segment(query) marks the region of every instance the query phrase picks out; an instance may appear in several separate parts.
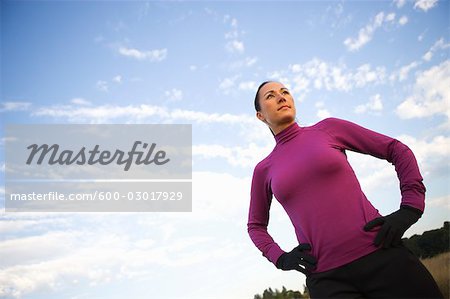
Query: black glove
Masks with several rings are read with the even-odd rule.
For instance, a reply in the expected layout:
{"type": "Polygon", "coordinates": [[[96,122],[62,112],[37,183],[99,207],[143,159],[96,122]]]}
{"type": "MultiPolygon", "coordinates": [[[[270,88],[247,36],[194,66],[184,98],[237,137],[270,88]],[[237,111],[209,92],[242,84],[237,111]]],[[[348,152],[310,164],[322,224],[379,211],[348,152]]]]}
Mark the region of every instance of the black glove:
{"type": "Polygon", "coordinates": [[[316,269],[317,259],[310,254],[303,252],[311,250],[311,244],[303,243],[295,247],[290,253],[283,253],[279,258],[276,263],[276,268],[283,270],[296,270],[301,272],[305,274],[309,274],[310,270],[316,269]]]}
{"type": "Polygon", "coordinates": [[[377,246],[383,244],[383,248],[395,247],[401,244],[401,240],[403,235],[408,228],[418,221],[422,214],[422,211],[412,207],[405,205],[401,205],[400,209],[393,213],[389,215],[383,217],[379,217],[367,223],[364,227],[364,231],[369,231],[377,226],[382,226],[375,238],[374,243],[377,246]]]}

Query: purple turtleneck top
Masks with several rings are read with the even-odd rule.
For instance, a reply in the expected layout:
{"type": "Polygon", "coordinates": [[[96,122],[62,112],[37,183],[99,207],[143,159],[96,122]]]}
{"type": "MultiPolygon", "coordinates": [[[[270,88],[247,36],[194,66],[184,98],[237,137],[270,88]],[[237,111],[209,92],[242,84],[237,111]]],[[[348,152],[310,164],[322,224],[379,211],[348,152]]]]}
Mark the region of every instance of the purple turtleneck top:
{"type": "Polygon", "coordinates": [[[416,160],[412,152],[408,147],[397,140],[362,127],[348,121],[335,118],[328,118],[308,127],[300,127],[296,122],[275,135],[276,145],[272,152],[255,167],[252,180],[250,205],[248,219],[248,232],[253,242],[266,258],[274,264],[284,252],[268,233],[269,211],[273,194],[287,213],[293,225],[299,243],[309,243],[312,248],[310,253],[317,258],[318,264],[315,273],[329,270],[346,264],[378,249],[372,244],[379,228],[369,232],[363,230],[364,224],[381,215],[368,200],[363,192],[352,168],[347,160],[345,149],[374,156],[388,161],[394,165],[400,182],[401,204],[424,210],[425,190],[416,160]]]}

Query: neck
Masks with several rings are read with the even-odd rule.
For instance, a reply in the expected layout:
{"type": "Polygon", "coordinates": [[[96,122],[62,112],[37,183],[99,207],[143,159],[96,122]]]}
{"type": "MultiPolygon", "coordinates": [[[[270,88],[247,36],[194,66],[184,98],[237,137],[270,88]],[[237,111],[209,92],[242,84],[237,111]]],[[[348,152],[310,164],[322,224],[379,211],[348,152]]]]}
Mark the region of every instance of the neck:
{"type": "Polygon", "coordinates": [[[276,135],[294,123],[295,123],[295,120],[293,120],[291,121],[286,123],[280,124],[276,126],[272,126],[271,129],[274,134],[275,135],[276,135]]]}

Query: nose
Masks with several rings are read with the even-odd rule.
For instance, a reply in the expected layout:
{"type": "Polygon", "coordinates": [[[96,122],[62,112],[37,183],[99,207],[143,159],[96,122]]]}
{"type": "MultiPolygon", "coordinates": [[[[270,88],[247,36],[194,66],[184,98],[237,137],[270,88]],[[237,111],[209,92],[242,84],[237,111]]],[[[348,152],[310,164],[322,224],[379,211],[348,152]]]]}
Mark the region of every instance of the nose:
{"type": "Polygon", "coordinates": [[[278,103],[282,102],[286,102],[286,99],[283,94],[278,94],[278,98],[277,101],[278,103]]]}

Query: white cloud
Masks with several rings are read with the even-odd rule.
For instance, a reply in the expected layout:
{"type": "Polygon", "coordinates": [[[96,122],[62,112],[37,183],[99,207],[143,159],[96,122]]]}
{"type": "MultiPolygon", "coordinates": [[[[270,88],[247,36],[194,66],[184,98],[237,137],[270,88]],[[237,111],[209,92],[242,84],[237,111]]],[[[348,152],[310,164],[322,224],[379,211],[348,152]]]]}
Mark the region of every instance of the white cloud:
{"type": "Polygon", "coordinates": [[[220,82],[219,87],[221,89],[228,89],[234,86],[236,78],[226,78],[220,82]]]}
{"type": "Polygon", "coordinates": [[[368,24],[364,27],[359,30],[357,38],[348,38],[344,41],[344,45],[346,45],[348,50],[352,51],[356,51],[358,50],[372,39],[372,37],[376,29],[380,26],[381,26],[384,14],[385,13],[381,12],[380,13],[376,15],[372,23],[368,24]]]}
{"type": "Polygon", "coordinates": [[[231,25],[233,28],[237,28],[238,23],[237,20],[238,19],[233,18],[231,21],[231,25]]]}
{"type": "Polygon", "coordinates": [[[31,103],[29,102],[2,102],[0,108],[0,112],[19,111],[24,111],[29,109],[31,105],[31,103]]]}
{"type": "Polygon", "coordinates": [[[424,38],[427,31],[426,29],[425,31],[421,33],[418,37],[418,41],[421,42],[424,38]]]}
{"type": "Polygon", "coordinates": [[[331,113],[326,109],[319,109],[316,114],[319,119],[323,119],[327,118],[331,116],[331,113]]]}
{"type": "MultiPolygon", "coordinates": [[[[409,147],[412,151],[418,162],[420,170],[425,179],[430,175],[437,176],[448,176],[446,169],[450,168],[448,157],[450,154],[450,138],[443,136],[436,136],[430,140],[424,139],[420,139],[407,135],[403,135],[394,137],[409,147]]],[[[357,173],[361,184],[364,190],[378,192],[381,187],[386,187],[390,185],[397,187],[396,181],[398,182],[393,166],[384,160],[375,159],[371,156],[356,154],[352,152],[348,152],[349,160],[357,173]]]]}
{"type": "Polygon", "coordinates": [[[440,39],[436,41],[434,45],[424,54],[422,58],[426,61],[430,61],[432,58],[435,52],[439,50],[444,50],[450,47],[450,43],[445,43],[444,39],[442,38],[440,38],[440,39]]]}
{"type": "Polygon", "coordinates": [[[414,69],[416,69],[424,63],[423,61],[427,61],[431,60],[435,52],[439,50],[444,49],[450,48],[450,43],[445,43],[443,38],[442,38],[435,42],[435,43],[430,49],[430,50],[425,53],[422,58],[424,60],[422,61],[414,61],[408,64],[401,67],[397,70],[393,71],[388,78],[392,81],[398,80],[400,82],[406,80],[410,74],[414,69]]]}
{"type": "Polygon", "coordinates": [[[419,9],[426,12],[427,11],[432,8],[435,7],[438,1],[436,0],[416,0],[414,6],[415,9],[419,9]]]}
{"type": "Polygon", "coordinates": [[[446,61],[440,64],[422,72],[417,75],[415,84],[413,94],[406,99],[397,107],[396,112],[402,119],[418,118],[431,116],[439,114],[444,114],[447,118],[447,122],[450,115],[450,61],[446,61]]]}
{"type": "Polygon", "coordinates": [[[395,19],[395,13],[390,13],[386,15],[384,12],[379,12],[373,19],[373,20],[364,27],[360,29],[356,38],[349,37],[344,40],[344,44],[349,51],[356,51],[358,50],[370,41],[371,41],[376,30],[381,27],[385,23],[393,23],[395,19]]]}
{"type": "Polygon", "coordinates": [[[408,65],[401,68],[399,74],[399,81],[402,81],[406,79],[408,75],[408,74],[412,69],[416,68],[419,64],[418,62],[413,62],[408,65]]]}
{"type": "Polygon", "coordinates": [[[325,106],[324,102],[320,101],[316,103],[315,106],[318,110],[316,116],[320,119],[324,119],[331,116],[331,114],[325,107],[325,106]]]}
{"type": "Polygon", "coordinates": [[[357,68],[357,70],[353,77],[355,77],[353,79],[357,87],[362,87],[370,83],[382,82],[385,78],[386,74],[385,73],[385,68],[383,67],[377,67],[373,70],[370,64],[364,64],[357,68]]]}
{"type": "Polygon", "coordinates": [[[252,117],[245,115],[236,115],[225,113],[226,114],[213,113],[209,113],[194,111],[177,109],[172,111],[169,115],[170,119],[191,121],[199,123],[216,123],[237,124],[235,125],[241,124],[252,123],[255,121],[252,117]]]}
{"type": "Polygon", "coordinates": [[[310,80],[304,77],[298,76],[297,76],[292,79],[294,88],[293,86],[292,92],[295,97],[296,101],[302,102],[306,96],[307,94],[308,89],[309,91],[310,80]]]}
{"type": "MultiPolygon", "coordinates": [[[[52,232],[39,236],[27,237],[1,242],[3,248],[7,246],[8,256],[17,258],[12,265],[3,266],[0,278],[0,297],[12,297],[19,298],[39,291],[61,289],[70,285],[76,285],[79,280],[87,280],[91,286],[138,277],[142,279],[156,273],[155,266],[159,268],[174,268],[181,269],[204,263],[210,259],[219,260],[226,260],[233,257],[237,254],[235,246],[230,244],[222,244],[214,249],[207,245],[213,242],[224,243],[213,236],[203,237],[182,237],[156,246],[154,240],[141,238],[134,240],[124,235],[92,229],[83,231],[52,232]],[[23,243],[31,243],[26,248],[23,243]],[[203,246],[199,252],[198,245],[203,246]],[[38,242],[31,241],[36,238],[38,242]]],[[[160,222],[158,226],[164,226],[165,222],[160,222]]],[[[229,198],[223,202],[229,202],[229,198]]]]}
{"type": "Polygon", "coordinates": [[[163,48],[164,49],[158,49],[147,51],[141,51],[137,49],[132,48],[120,47],[119,49],[119,53],[124,56],[134,58],[140,60],[158,61],[161,61],[167,58],[167,49],[163,48]]]}
{"type": "Polygon", "coordinates": [[[344,91],[348,91],[355,87],[362,87],[368,84],[383,81],[385,76],[385,72],[384,68],[378,68],[374,69],[368,64],[361,65],[353,72],[346,69],[345,65],[339,66],[332,65],[322,61],[316,61],[312,60],[303,67],[305,75],[313,81],[315,89],[320,89],[324,88],[328,90],[332,90],[334,89],[344,91]]]}
{"type": "MultiPolygon", "coordinates": [[[[439,135],[434,137],[428,143],[426,140],[418,139],[412,136],[406,135],[402,135],[397,138],[411,147],[416,154],[418,159],[423,162],[428,159],[434,159],[435,157],[439,157],[444,158],[450,156],[450,137],[443,136],[439,135]]],[[[448,164],[450,161],[447,161],[448,164]]]]}
{"type": "Polygon", "coordinates": [[[432,59],[433,55],[434,54],[430,51],[427,51],[423,56],[422,58],[424,59],[422,60],[429,61],[432,59]]]}
{"type": "Polygon", "coordinates": [[[344,12],[344,8],[342,4],[343,3],[338,3],[334,10],[335,15],[338,16],[342,16],[340,15],[344,12]]]}
{"type": "Polygon", "coordinates": [[[410,72],[417,67],[422,63],[414,61],[409,64],[400,68],[397,72],[393,72],[390,77],[391,81],[392,80],[398,79],[400,82],[405,80],[407,79],[410,72]]]}
{"type": "Polygon", "coordinates": [[[254,65],[257,61],[258,60],[257,57],[246,57],[245,59],[236,61],[231,63],[229,66],[230,69],[236,69],[244,67],[250,67],[254,65]]]}
{"type": "Polygon", "coordinates": [[[382,84],[386,78],[386,69],[383,67],[373,67],[369,64],[365,64],[361,65],[355,69],[349,69],[344,63],[335,64],[327,62],[317,58],[312,59],[303,64],[290,64],[286,69],[278,71],[274,71],[267,76],[271,79],[276,80],[284,83],[293,92],[295,96],[299,96],[301,101],[307,94],[312,89],[332,91],[334,90],[343,91],[350,91],[355,88],[361,88],[370,85],[382,84]]]}
{"type": "MultiPolygon", "coordinates": [[[[193,207],[192,213],[166,213],[156,214],[151,217],[137,213],[126,215],[77,215],[68,220],[68,227],[52,226],[42,218],[25,220],[30,222],[18,229],[17,226],[9,226],[17,236],[0,241],[0,250],[5,258],[0,260],[0,297],[17,298],[55,291],[64,291],[68,288],[78,287],[82,289],[90,286],[101,285],[108,287],[117,283],[138,279],[142,282],[152,285],[165,285],[168,274],[174,282],[185,280],[187,275],[194,276],[193,281],[218,280],[236,270],[232,267],[218,267],[219,271],[205,272],[212,260],[221,265],[228,265],[252,245],[245,232],[245,221],[249,203],[250,177],[237,178],[227,174],[207,172],[193,172],[193,207]],[[45,232],[32,230],[33,223],[40,223],[45,232]],[[239,230],[243,234],[226,235],[230,228],[239,230]],[[205,225],[215,226],[214,230],[205,229],[205,225]]],[[[8,218],[23,218],[29,215],[15,215],[8,218]]],[[[147,297],[155,291],[149,289],[149,293],[141,295],[147,297]]],[[[205,295],[215,288],[211,285],[211,290],[204,290],[205,295]]],[[[197,297],[204,297],[204,293],[196,293],[197,297]]],[[[0,218],[3,227],[5,215],[0,218]]]]}
{"type": "Polygon", "coordinates": [[[381,187],[386,188],[396,182],[395,177],[395,171],[392,166],[384,160],[375,159],[369,155],[362,155],[349,151],[348,152],[348,158],[350,162],[356,173],[363,190],[370,197],[370,193],[376,191],[381,187]]]}
{"type": "Polygon", "coordinates": [[[237,30],[235,30],[225,33],[225,39],[233,39],[238,37],[239,35],[237,30]]]}
{"type": "Polygon", "coordinates": [[[52,213],[28,212],[30,213],[19,214],[15,213],[3,214],[0,217],[0,233],[4,235],[20,233],[20,231],[40,231],[55,227],[59,229],[65,229],[70,218],[68,213],[52,213]]]}
{"type": "Polygon", "coordinates": [[[3,259],[0,263],[1,267],[6,267],[11,265],[23,263],[23,264],[35,261],[37,257],[42,258],[46,258],[58,256],[63,252],[69,250],[74,238],[79,238],[80,234],[66,234],[63,232],[56,231],[40,236],[31,236],[14,239],[3,240],[0,244],[0,251],[4,256],[8,256],[8,259],[3,259]],[[28,249],[33,248],[33,251],[28,249]]]}
{"type": "Polygon", "coordinates": [[[410,147],[417,159],[420,167],[423,171],[424,176],[443,176],[448,177],[448,169],[450,166],[450,162],[448,158],[450,155],[450,137],[440,135],[436,136],[429,140],[416,138],[408,135],[401,135],[396,138],[410,147]]]}
{"type": "Polygon", "coordinates": [[[370,98],[369,102],[366,103],[355,107],[354,112],[358,114],[369,112],[378,112],[382,111],[383,107],[383,106],[380,94],[377,94],[370,98]]]}
{"type": "Polygon", "coordinates": [[[205,8],[204,9],[205,13],[208,15],[210,15],[216,17],[218,16],[218,13],[212,9],[211,9],[207,7],[205,8]]]}
{"type": "Polygon", "coordinates": [[[403,7],[406,2],[406,0],[394,0],[395,5],[396,3],[397,8],[399,8],[403,7]]]}
{"type": "Polygon", "coordinates": [[[120,84],[121,82],[122,84],[122,77],[119,75],[118,75],[114,77],[113,80],[115,82],[120,84]]]}
{"type": "MultiPolygon", "coordinates": [[[[343,3],[339,3],[335,2],[335,3],[328,5],[325,11],[320,18],[320,23],[329,25],[331,29],[334,29],[330,32],[330,36],[333,36],[335,30],[342,28],[350,23],[353,17],[349,11],[344,9],[343,3]]],[[[308,26],[314,26],[316,16],[312,16],[308,21],[308,26]]]]}
{"type": "Polygon", "coordinates": [[[116,84],[121,84],[122,82],[122,76],[120,75],[116,75],[118,76],[113,77],[111,81],[99,80],[98,80],[96,84],[96,88],[102,91],[107,92],[109,91],[109,87],[111,82],[115,83],[116,84]]]}
{"type": "Polygon", "coordinates": [[[403,16],[399,19],[398,23],[403,26],[403,25],[407,24],[408,20],[408,17],[407,16],[403,16]]]}
{"type": "Polygon", "coordinates": [[[198,67],[195,65],[190,65],[189,68],[191,71],[196,71],[198,67]]]}
{"type": "Polygon", "coordinates": [[[231,16],[227,14],[223,16],[223,22],[226,23],[230,20],[231,16]]]}
{"type": "Polygon", "coordinates": [[[87,106],[91,105],[92,104],[88,101],[82,98],[74,98],[70,101],[71,103],[76,105],[87,106]]]}
{"type": "Polygon", "coordinates": [[[448,195],[444,196],[442,196],[440,197],[427,199],[427,206],[432,207],[442,208],[448,210],[450,210],[450,196],[448,195]]]}
{"type": "Polygon", "coordinates": [[[301,71],[302,70],[302,66],[299,64],[291,64],[293,65],[289,65],[288,67],[293,73],[297,73],[301,71]]]}
{"type": "Polygon", "coordinates": [[[217,158],[224,159],[231,165],[235,167],[240,167],[245,168],[254,166],[264,157],[272,150],[273,146],[269,145],[261,147],[254,143],[250,143],[244,147],[239,146],[229,147],[218,144],[211,144],[193,145],[192,152],[195,160],[195,156],[199,156],[204,159],[208,159],[217,158]]]}
{"type": "Polygon", "coordinates": [[[254,81],[247,81],[243,82],[240,82],[239,85],[239,89],[242,90],[249,91],[253,91],[255,92],[257,88],[258,87],[256,82],[254,81]]]}
{"type": "Polygon", "coordinates": [[[396,14],[394,13],[390,13],[386,15],[385,20],[387,22],[391,22],[395,20],[395,18],[396,14]]]}
{"type": "Polygon", "coordinates": [[[208,113],[197,111],[177,109],[171,110],[162,106],[146,105],[142,104],[140,105],[128,105],[124,106],[112,105],[107,105],[84,107],[65,105],[42,107],[31,113],[34,116],[43,116],[58,119],[63,118],[70,122],[106,123],[122,121],[126,120],[127,123],[137,123],[148,120],[156,120],[164,122],[182,121],[190,121],[198,123],[212,123],[243,124],[254,123],[254,118],[244,114],[240,115],[212,113],[208,113]]]}
{"type": "Polygon", "coordinates": [[[97,89],[102,90],[100,91],[108,92],[108,83],[106,81],[100,80],[98,81],[97,81],[96,85],[97,89]]]}
{"type": "Polygon", "coordinates": [[[283,71],[274,71],[268,74],[267,76],[269,79],[277,81],[283,83],[289,90],[290,88],[292,92],[293,90],[293,89],[290,83],[290,79],[287,75],[286,77],[286,73],[283,69],[283,71]]]}
{"type": "Polygon", "coordinates": [[[254,143],[260,145],[264,145],[270,144],[272,148],[275,144],[275,141],[271,132],[268,126],[264,123],[256,118],[256,111],[253,109],[254,113],[249,121],[246,125],[240,127],[237,133],[239,137],[240,137],[248,143],[254,143]]]}
{"type": "Polygon", "coordinates": [[[233,53],[235,52],[239,53],[243,53],[245,49],[244,47],[244,43],[242,41],[236,40],[231,40],[233,41],[229,41],[226,46],[227,50],[233,53]]]}
{"type": "Polygon", "coordinates": [[[239,77],[238,75],[234,75],[236,76],[226,78],[222,80],[219,84],[219,89],[223,91],[226,94],[230,93],[235,86],[236,86],[236,81],[239,77]]]}
{"type": "Polygon", "coordinates": [[[183,99],[183,93],[182,91],[175,88],[172,89],[167,91],[166,90],[164,94],[165,98],[166,99],[170,101],[179,101],[183,99]]]}
{"type": "Polygon", "coordinates": [[[243,42],[241,37],[242,33],[238,28],[238,22],[236,18],[232,18],[231,16],[225,14],[224,19],[224,23],[229,24],[231,28],[230,31],[226,32],[225,35],[225,39],[227,40],[226,47],[225,45],[226,50],[232,53],[236,53],[240,54],[244,53],[245,49],[245,47],[244,42],[243,42]]]}

